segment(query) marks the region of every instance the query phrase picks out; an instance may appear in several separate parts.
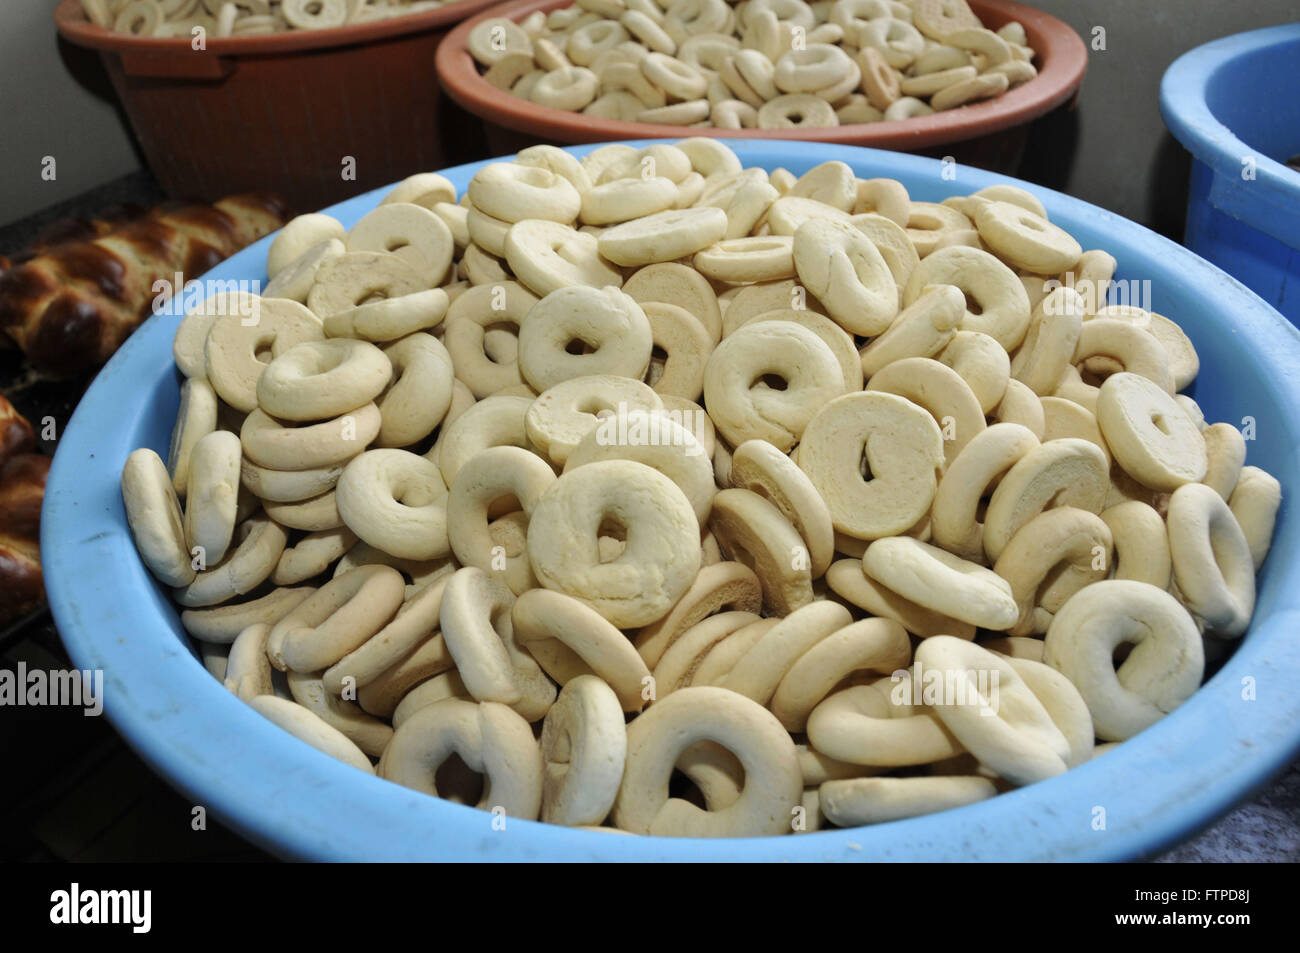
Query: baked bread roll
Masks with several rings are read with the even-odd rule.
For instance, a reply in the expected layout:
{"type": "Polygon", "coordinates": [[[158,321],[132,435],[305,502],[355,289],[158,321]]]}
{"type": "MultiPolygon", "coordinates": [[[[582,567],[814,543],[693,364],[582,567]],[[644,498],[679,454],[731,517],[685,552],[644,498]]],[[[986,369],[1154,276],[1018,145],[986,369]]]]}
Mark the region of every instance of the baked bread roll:
{"type": "Polygon", "coordinates": [[[13,456],[0,469],[0,627],[43,605],[45,599],[39,551],[40,517],[46,479],[50,462],[49,458],[39,454],[26,453],[13,456]]]}
{"type": "Polygon", "coordinates": [[[281,199],[260,192],[223,199],[212,206],[198,204],[164,207],[89,241],[61,243],[0,275],[0,328],[14,340],[37,368],[62,377],[101,365],[151,312],[158,293],[153,286],[161,279],[172,285],[179,273],[185,281],[196,278],[233,253],[285,224],[287,210],[281,199]]]}
{"type": "Polygon", "coordinates": [[[41,509],[49,461],[45,456],[30,452],[35,444],[31,425],[18,413],[7,399],[0,395],[0,628],[41,605],[45,599],[39,552],[39,530],[41,509]]]}

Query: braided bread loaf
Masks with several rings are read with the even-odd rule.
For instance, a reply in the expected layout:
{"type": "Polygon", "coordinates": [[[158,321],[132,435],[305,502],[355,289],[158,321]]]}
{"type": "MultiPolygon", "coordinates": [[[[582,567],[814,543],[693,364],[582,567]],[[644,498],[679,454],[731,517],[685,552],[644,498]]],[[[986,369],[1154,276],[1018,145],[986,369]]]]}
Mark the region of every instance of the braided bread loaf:
{"type": "Polygon", "coordinates": [[[0,275],[0,331],[7,332],[39,369],[58,375],[70,375],[102,364],[150,313],[157,294],[153,285],[161,279],[173,284],[178,273],[186,280],[196,278],[227,257],[284,224],[287,209],[279,199],[262,193],[225,198],[214,205],[189,205],[161,208],[91,240],[60,244],[0,275]]]}
{"type": "Polygon", "coordinates": [[[0,627],[43,604],[45,598],[39,552],[40,516],[50,458],[32,451],[35,440],[31,426],[14,408],[7,399],[0,395],[0,627]]]}

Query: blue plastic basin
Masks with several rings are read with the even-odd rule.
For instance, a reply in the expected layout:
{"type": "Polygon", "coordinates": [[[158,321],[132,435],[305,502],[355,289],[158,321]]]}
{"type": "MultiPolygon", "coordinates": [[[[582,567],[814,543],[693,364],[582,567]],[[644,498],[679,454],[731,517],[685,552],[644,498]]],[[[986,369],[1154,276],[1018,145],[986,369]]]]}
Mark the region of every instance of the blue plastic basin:
{"type": "MultiPolygon", "coordinates": [[[[1193,393],[1213,420],[1256,420],[1249,460],[1277,475],[1287,495],[1261,583],[1254,625],[1237,652],[1209,682],[1173,714],[1112,752],[1057,778],[957,810],[869,828],[728,841],[645,838],[576,831],[516,820],[495,831],[492,815],[425,796],[346,767],[276,728],[224,689],[199,663],[164,589],[153,581],[134,552],[119,493],[119,471],[128,452],[143,445],[164,452],[178,402],[178,379],[170,353],[177,318],[159,314],[133,335],[91,386],[60,442],[47,489],[41,540],[51,606],[69,653],[79,667],[105,670],[105,713],[130,744],[166,779],[245,836],[281,856],[297,858],[657,860],[918,860],[1115,859],[1138,857],[1183,838],[1225,811],[1285,766],[1300,746],[1300,525],[1291,502],[1300,484],[1300,333],[1246,288],[1183,248],[1113,214],[1057,193],[1024,185],[1040,197],[1052,218],[1090,248],[1107,248],[1120,262],[1118,278],[1151,280],[1155,309],[1180,321],[1201,353],[1202,371],[1193,393]],[[1254,684],[1254,700],[1243,699],[1243,684],[1254,684]]],[[[934,201],[1008,179],[964,167],[948,182],[938,160],[857,148],[739,140],[732,145],[746,164],[802,172],[823,160],[843,159],[861,176],[899,178],[917,200],[934,201]]],[[[210,279],[263,279],[267,238],[213,270],[210,279]]],[[[349,226],[378,202],[378,191],[328,210],[349,226]]],[[[447,177],[461,190],[481,163],[447,170],[447,177]]]]}
{"type": "Polygon", "coordinates": [[[1179,57],[1164,74],[1161,89],[1161,110],[1170,131],[1194,156],[1184,244],[1246,284],[1296,324],[1300,324],[1300,173],[1283,164],[1300,151],[1300,23],[1237,34],[1206,44],[1179,57]]]}

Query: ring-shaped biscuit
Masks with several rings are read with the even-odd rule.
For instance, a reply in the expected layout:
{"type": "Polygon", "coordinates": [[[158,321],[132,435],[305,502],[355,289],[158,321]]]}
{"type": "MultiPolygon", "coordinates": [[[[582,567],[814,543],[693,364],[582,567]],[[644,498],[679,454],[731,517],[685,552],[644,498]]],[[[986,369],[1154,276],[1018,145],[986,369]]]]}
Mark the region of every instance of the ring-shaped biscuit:
{"type": "Polygon", "coordinates": [[[932,611],[984,628],[1003,631],[1014,624],[1020,614],[1010,584],[993,571],[934,546],[909,537],[899,536],[872,541],[862,559],[864,572],[877,582],[905,598],[932,611]]]}
{"type": "Polygon", "coordinates": [[[558,466],[562,466],[588,433],[600,426],[606,415],[640,410],[649,411],[659,410],[663,405],[659,396],[646,384],[622,376],[606,375],[594,375],[566,380],[548,389],[537,397],[529,407],[525,416],[525,424],[528,440],[558,466]]]}
{"type": "Polygon", "coordinates": [[[982,239],[997,256],[1014,268],[1038,274],[1051,275],[1070,271],[1078,264],[1083,251],[1078,241],[1061,228],[1048,221],[1046,217],[1006,201],[982,201],[975,207],[973,219],[982,239]]]}
{"type": "Polygon", "coordinates": [[[186,609],[181,612],[181,622],[187,633],[202,642],[220,645],[232,643],[241,632],[251,625],[261,623],[273,625],[316,590],[310,587],[275,589],[265,596],[246,602],[199,609],[186,609]]]}
{"type": "Polygon", "coordinates": [[[1109,507],[1101,512],[1100,517],[1111,530],[1115,551],[1114,579],[1144,582],[1162,589],[1168,589],[1172,578],[1172,562],[1165,520],[1149,504],[1136,500],[1130,500],[1109,507]]]}
{"type": "Polygon", "coordinates": [[[861,359],[852,336],[831,319],[815,311],[803,309],[776,310],[755,315],[744,320],[742,324],[765,321],[787,321],[803,326],[818,336],[831,350],[840,366],[844,382],[844,392],[854,392],[862,390],[863,378],[861,370],[861,359]]]}
{"type": "Polygon", "coordinates": [[[707,206],[694,208],[666,210],[624,221],[605,230],[598,239],[599,254],[618,265],[632,267],[677,260],[707,249],[724,238],[727,228],[727,215],[722,209],[707,206]]]}
{"type": "Polygon", "coordinates": [[[540,740],[544,769],[541,819],[547,823],[571,826],[600,823],[608,815],[618,793],[626,760],[627,738],[622,710],[612,688],[594,675],[580,675],[566,685],[545,717],[540,740]]]}
{"type": "Polygon", "coordinates": [[[190,585],[196,575],[187,543],[181,510],[173,484],[162,461],[153,450],[142,448],[132,452],[124,463],[121,480],[123,502],[134,542],[143,562],[153,575],[166,585],[174,587],[190,585]]]}
{"type": "Polygon", "coordinates": [[[521,594],[511,610],[515,640],[536,657],[548,674],[563,686],[583,673],[592,673],[611,685],[624,711],[639,711],[645,703],[642,693],[650,676],[650,669],[623,633],[586,604],[562,593],[544,589],[534,589],[521,594]]]}
{"type": "Polygon", "coordinates": [[[347,232],[341,223],[333,217],[325,214],[307,214],[295,217],[276,234],[267,252],[266,267],[268,279],[273,279],[310,249],[322,243],[345,239],[347,232]]]}
{"type": "Polygon", "coordinates": [[[800,225],[794,234],[794,262],[800,279],[827,309],[828,314],[851,333],[872,336],[887,329],[899,312],[899,290],[883,257],[866,235],[850,223],[825,219],[813,219],[800,225]]]}
{"type": "Polygon", "coordinates": [[[913,776],[909,777],[873,777],[830,780],[817,788],[819,808],[828,820],[840,827],[853,827],[890,822],[950,810],[993,797],[998,790],[990,779],[977,776],[913,776]]]}
{"type": "Polygon", "coordinates": [[[435,780],[439,768],[455,753],[470,769],[486,776],[482,794],[476,806],[484,810],[500,810],[509,816],[535,820],[541,810],[543,766],[541,753],[528,722],[506,706],[490,702],[479,703],[451,697],[418,709],[396,730],[379,763],[378,774],[390,781],[439,798],[435,780]]]}
{"type": "Polygon", "coordinates": [[[1071,506],[1098,514],[1104,506],[1110,482],[1106,457],[1096,443],[1076,438],[1063,438],[1044,443],[1028,451],[1008,470],[994,491],[985,514],[984,533],[984,548],[990,560],[996,561],[1015,533],[1039,513],[1050,506],[1071,506]]]}
{"type": "Polygon", "coordinates": [[[870,212],[851,215],[850,223],[874,244],[884,260],[898,289],[904,288],[920,259],[905,229],[885,216],[870,212]]]}
{"type": "Polygon", "coordinates": [[[957,691],[952,698],[946,689],[932,707],[936,715],[978,761],[1013,783],[1027,785],[1067,771],[1070,743],[1016,669],[1005,658],[971,643],[943,635],[926,640],[917,648],[916,665],[930,672],[942,672],[945,686],[956,683],[957,691]]]}
{"type": "Polygon", "coordinates": [[[761,585],[753,570],[738,562],[721,562],[702,568],[687,591],[664,618],[640,631],[633,643],[648,666],[655,667],[667,649],[685,632],[712,614],[728,606],[733,610],[755,613],[760,609],[762,601],[761,585]]]}
{"type": "Polygon", "coordinates": [[[1098,739],[1120,742],[1147,728],[1183,702],[1200,686],[1204,669],[1204,652],[1198,628],[1189,613],[1167,592],[1145,583],[1127,580],[1106,580],[1080,590],[1055,616],[1045,638],[1044,662],[1061,672],[1075,685],[1091,712],[1098,739]],[[1132,643],[1133,649],[1117,670],[1113,658],[1117,646],[1132,643]]]}
{"type": "Polygon", "coordinates": [[[965,750],[932,711],[895,703],[892,696],[902,688],[903,679],[895,676],[892,688],[888,678],[883,683],[858,685],[835,692],[820,702],[808,715],[806,726],[810,745],[821,754],[849,764],[890,768],[929,764],[959,755],[965,750]]]}
{"type": "Polygon", "coordinates": [[[646,266],[633,273],[622,286],[622,290],[639,303],[656,302],[675,305],[682,308],[699,320],[709,332],[713,345],[722,338],[722,319],[717,297],[707,279],[694,269],[675,262],[664,262],[646,266]]]}
{"type": "Polygon", "coordinates": [[[721,687],[740,693],[764,706],[768,705],[782,680],[800,658],[823,640],[852,622],[852,616],[844,606],[832,601],[821,600],[807,604],[790,613],[769,628],[717,683],[721,687]]]}
{"type": "Polygon", "coordinates": [[[273,360],[299,343],[321,340],[324,336],[320,321],[302,305],[286,299],[256,299],[251,317],[238,313],[227,313],[214,318],[204,343],[206,375],[217,395],[237,410],[247,413],[257,408],[257,383],[267,364],[257,355],[268,351],[273,360]]]}
{"type": "Polygon", "coordinates": [[[405,585],[400,573],[390,567],[375,565],[358,568],[335,578],[303,600],[275,623],[268,639],[267,651],[273,665],[281,671],[316,672],[331,666],[383,628],[397,612],[403,600],[405,585]]]}
{"type": "Polygon", "coordinates": [[[247,704],[264,717],[289,733],[326,754],[369,774],[375,773],[369,760],[359,747],[334,727],[327,724],[317,715],[297,703],[269,694],[261,694],[248,700],[247,704]]]}
{"type": "Polygon", "coordinates": [[[423,206],[406,203],[382,204],[363,217],[348,233],[346,244],[349,252],[377,251],[393,254],[407,262],[433,286],[440,285],[452,262],[454,251],[454,240],[450,229],[438,215],[423,206]]]}
{"type": "Polygon", "coordinates": [[[374,301],[331,315],[323,320],[325,332],[328,337],[357,338],[374,342],[395,341],[419,331],[429,330],[438,326],[447,314],[449,303],[448,292],[442,288],[433,288],[411,294],[374,301]]]}
{"type": "Polygon", "coordinates": [[[1152,381],[1168,394],[1174,394],[1174,380],[1166,351],[1154,336],[1136,325],[1117,319],[1098,317],[1083,323],[1072,361],[1076,365],[1083,365],[1098,358],[1106,358],[1122,371],[1140,375],[1152,381]]]}
{"type": "Polygon", "coordinates": [[[1246,458],[1246,443],[1241,431],[1231,424],[1222,422],[1207,427],[1200,432],[1206,443],[1207,461],[1207,470],[1202,482],[1211,487],[1226,500],[1230,498],[1246,458]]]}
{"type": "Polygon", "coordinates": [[[964,379],[953,369],[933,358],[904,358],[886,366],[869,379],[866,391],[889,393],[902,397],[923,408],[931,414],[940,428],[944,441],[945,465],[952,462],[972,440],[985,430],[986,423],[979,399],[964,379]]]}
{"type": "Polygon", "coordinates": [[[408,595],[396,614],[380,631],[322,673],[322,683],[328,691],[341,695],[350,678],[352,687],[364,687],[397,665],[430,638],[437,638],[442,595],[450,575],[447,574],[421,587],[412,595],[408,595]]]}
{"type": "Polygon", "coordinates": [[[903,293],[903,305],[911,305],[932,284],[954,284],[977,303],[980,310],[977,314],[968,308],[962,323],[962,329],[985,332],[1010,352],[1020,345],[1027,331],[1031,312],[1027,294],[1015,272],[989,253],[976,248],[960,246],[943,247],[923,257],[920,263],[914,270],[903,293]]]}
{"type": "Polygon", "coordinates": [[[800,801],[802,778],[793,742],[774,716],[754,702],[726,689],[700,686],[678,690],[647,710],[629,725],[626,770],[613,810],[614,823],[625,831],[664,836],[753,836],[784,833],[789,829],[791,811],[800,801]],[[685,801],[669,797],[668,786],[675,765],[685,750],[700,741],[716,741],[741,760],[746,775],[740,797],[728,807],[707,812],[685,801]]]}
{"type": "Polygon", "coordinates": [[[339,479],[335,492],[339,514],[344,524],[365,542],[400,558],[426,560],[447,555],[450,550],[447,534],[447,489],[437,466],[416,454],[401,449],[377,449],[364,452],[349,462],[339,479]]]}
{"type": "Polygon", "coordinates": [[[812,578],[820,578],[830,565],[834,555],[834,532],[829,509],[806,473],[769,442],[761,440],[749,440],[738,446],[732,456],[732,487],[754,491],[768,500],[786,517],[799,534],[805,546],[812,578]]]}
{"type": "Polygon", "coordinates": [[[677,185],[665,176],[653,176],[649,178],[623,178],[597,185],[582,195],[581,222],[590,225],[612,225],[626,222],[674,209],[678,196],[677,185]]]}
{"type": "Polygon", "coordinates": [[[257,402],[263,411],[281,420],[298,422],[316,421],[346,413],[368,404],[382,393],[392,377],[392,366],[384,352],[369,342],[343,338],[305,341],[286,350],[267,364],[257,382],[257,402]]]}
{"type": "Polygon", "coordinates": [[[827,101],[817,96],[805,93],[795,93],[781,96],[763,103],[758,109],[758,126],[762,129],[819,128],[838,126],[839,122],[834,110],[827,101]]]}
{"type": "Polygon", "coordinates": [[[566,380],[596,374],[609,374],[642,380],[650,362],[653,340],[649,322],[639,304],[613,286],[600,289],[578,286],[559,289],[547,295],[530,311],[520,331],[519,364],[524,379],[540,393],[566,380]]]}
{"type": "Polygon", "coordinates": [[[1237,520],[1247,540],[1256,570],[1262,565],[1269,551],[1281,498],[1281,488],[1276,478],[1256,467],[1247,466],[1242,469],[1229,501],[1230,509],[1237,520]]]}
{"type": "Polygon", "coordinates": [[[1148,378],[1134,373],[1123,372],[1110,375],[1102,385],[1097,400],[1096,416],[1103,436],[1117,463],[1134,479],[1152,489],[1171,492],[1186,483],[1196,483],[1204,478],[1208,465],[1205,442],[1194,423],[1165,389],[1148,378]]]}
{"type": "Polygon", "coordinates": [[[713,280],[737,284],[786,279],[795,277],[793,238],[785,236],[763,236],[724,239],[695,254],[693,264],[698,271],[713,280]]]}
{"type": "Polygon", "coordinates": [[[237,520],[241,453],[239,437],[227,431],[214,431],[197,442],[192,453],[183,524],[186,549],[192,553],[196,547],[201,548],[204,564],[213,568],[223,559],[231,543],[237,520]]]}
{"type": "Polygon", "coordinates": [[[503,498],[512,497],[517,500],[525,516],[530,515],[537,501],[556,478],[554,471],[541,457],[521,448],[503,446],[489,448],[469,460],[458,472],[447,496],[447,535],[451,549],[462,566],[472,566],[495,573],[517,595],[537,584],[526,557],[510,559],[502,554],[489,533],[490,506],[503,498]]]}
{"type": "Polygon", "coordinates": [[[707,522],[716,490],[712,466],[708,453],[697,436],[701,420],[688,420],[684,411],[625,409],[602,419],[584,435],[565,461],[564,473],[587,464],[604,460],[630,460],[650,466],[672,480],[687,497],[701,526],[707,522]]]}
{"type": "Polygon", "coordinates": [[[599,240],[593,236],[576,230],[564,224],[539,220],[526,220],[512,225],[505,237],[504,248],[505,259],[511,270],[528,289],[541,297],[571,285],[583,285],[599,288],[622,285],[622,275],[604,261],[599,252],[599,240]]]}
{"type": "Polygon", "coordinates": [[[199,572],[189,584],[173,591],[173,598],[180,605],[191,608],[209,606],[224,602],[254,590],[270,577],[283,553],[288,539],[288,532],[264,513],[257,513],[238,527],[233,541],[236,545],[218,563],[210,563],[207,569],[199,572]]]}
{"type": "Polygon", "coordinates": [[[933,500],[944,455],[941,429],[928,412],[902,397],[882,392],[865,392],[840,396],[820,409],[804,431],[797,462],[827,503],[836,531],[857,539],[869,540],[905,532],[925,516],[933,500]]]}
{"type": "Polygon", "coordinates": [[[1113,537],[1107,524],[1098,515],[1072,507],[1057,507],[1040,513],[1018,530],[998,558],[993,570],[1008,582],[1019,609],[1019,617],[1011,626],[1001,627],[1012,636],[1044,633],[1050,624],[1052,614],[1077,591],[1106,577],[1110,568],[1113,537]],[[1048,575],[1054,576],[1050,588],[1056,599],[1052,601],[1040,591],[1048,575]]]}
{"type": "Polygon", "coordinates": [[[704,402],[716,427],[733,446],[753,438],[763,438],[784,452],[797,444],[807,424],[827,402],[843,394],[843,374],[831,349],[813,332],[789,321],[766,321],[750,323],[724,338],[711,355],[705,373],[704,402]],[[779,379],[775,388],[764,379],[770,375],[779,379]]]}
{"type": "Polygon", "coordinates": [[[296,702],[339,731],[366,754],[373,757],[379,757],[391,739],[393,730],[391,726],[360,708],[356,703],[326,691],[319,677],[313,674],[289,671],[285,677],[291,694],[296,702]]]}
{"type": "Polygon", "coordinates": [[[1076,351],[1082,331],[1085,306],[1083,297],[1072,288],[1062,286],[1048,294],[1034,306],[1025,338],[1011,361],[1011,375],[1040,396],[1053,395],[1076,351]]]}
{"type": "Polygon", "coordinates": [[[378,447],[403,447],[418,443],[434,431],[444,419],[452,401],[454,375],[452,358],[443,344],[430,334],[418,332],[385,346],[384,353],[391,363],[393,379],[376,402],[380,411],[382,423],[375,442],[378,447]]]}
{"type": "Polygon", "coordinates": [[[872,618],[846,625],[819,640],[800,655],[785,673],[770,700],[770,709],[790,732],[804,732],[810,712],[844,679],[855,672],[868,670],[886,674],[906,666],[911,658],[912,650],[908,634],[901,624],[890,619],[872,618]]]}
{"type": "Polygon", "coordinates": [[[993,339],[984,333],[973,331],[958,331],[949,344],[937,357],[941,363],[953,369],[967,383],[979,402],[982,412],[986,415],[994,411],[1004,396],[1010,375],[1010,359],[1006,351],[993,339]]]}
{"type": "Polygon", "coordinates": [[[399,298],[431,289],[439,278],[420,271],[400,257],[386,252],[349,252],[322,263],[316,273],[316,279],[307,298],[307,307],[323,321],[334,315],[380,300],[399,298]]]}
{"type": "Polygon", "coordinates": [[[981,500],[996,480],[1029,452],[1039,446],[1039,440],[1027,428],[1011,423],[997,423],[982,431],[948,464],[935,495],[931,512],[931,529],[934,544],[968,560],[981,561],[984,556],[984,524],[977,518],[981,500]]]}
{"type": "Polygon", "coordinates": [[[725,555],[753,568],[762,586],[764,607],[771,615],[785,616],[813,600],[811,565],[802,538],[778,508],[758,494],[748,490],[730,488],[719,491],[713,500],[709,526],[725,555]]]}
{"type": "Polygon", "coordinates": [[[519,646],[514,635],[510,616],[515,597],[503,584],[478,568],[468,567],[459,570],[450,577],[444,589],[440,609],[440,624],[443,639],[467,688],[475,699],[482,702],[498,702],[509,706],[529,722],[542,718],[555,700],[556,688],[531,656],[519,646]]]}
{"type": "Polygon", "coordinates": [[[948,285],[941,285],[930,289],[901,311],[886,330],[870,342],[859,354],[863,373],[868,379],[892,362],[910,357],[932,357],[938,354],[951,340],[965,313],[965,300],[959,288],[948,285]]]}
{"type": "Polygon", "coordinates": [[[738,631],[745,629],[760,621],[759,617],[752,613],[734,611],[718,613],[708,617],[686,631],[668,647],[652,673],[655,685],[655,699],[659,700],[677,690],[695,684],[713,684],[708,681],[697,678],[697,671],[711,651],[738,631]]]}
{"type": "MultiPolygon", "coordinates": [[[[437,463],[446,486],[453,483],[460,468],[477,454],[488,447],[506,445],[530,449],[525,426],[525,417],[533,398],[513,395],[494,395],[477,402],[470,401],[464,412],[445,422],[438,442],[426,457],[437,463]]],[[[448,418],[453,414],[449,409],[448,418]]]]}
{"type": "Polygon", "coordinates": [[[690,313],[677,306],[660,302],[644,302],[641,307],[650,323],[654,347],[666,355],[661,362],[653,357],[647,380],[657,394],[678,396],[691,401],[699,399],[703,391],[705,369],[714,344],[708,329],[690,313]]]}
{"type": "Polygon", "coordinates": [[[519,283],[513,281],[477,286],[460,295],[448,310],[443,343],[452,363],[456,378],[466,384],[477,398],[486,397],[523,382],[516,359],[498,362],[487,351],[487,334],[494,330],[503,330],[516,335],[526,316],[539,299],[519,283]]]}
{"type": "Polygon", "coordinates": [[[279,470],[260,466],[246,457],[241,460],[241,485],[255,496],[266,502],[296,502],[313,498],[334,488],[347,460],[321,467],[298,471],[279,470]]]}
{"type": "Polygon", "coordinates": [[[344,526],[308,534],[292,546],[286,546],[279,558],[270,577],[272,584],[279,586],[293,585],[312,578],[324,572],[360,540],[344,526]]]}
{"type": "Polygon", "coordinates": [[[685,494],[668,477],[642,464],[627,460],[604,460],[572,468],[555,481],[533,508],[526,548],[536,576],[546,588],[557,590],[583,601],[620,628],[648,625],[664,617],[688,589],[700,568],[699,523],[685,494]],[[601,561],[599,540],[604,523],[620,527],[627,538],[623,551],[612,562],[601,561]]]}
{"type": "Polygon", "coordinates": [[[512,223],[530,219],[541,219],[566,224],[572,223],[577,217],[583,201],[576,188],[565,178],[545,168],[513,163],[498,162],[482,167],[470,181],[467,192],[476,209],[501,221],[512,223]]]}
{"type": "Polygon", "coordinates": [[[1187,484],[1174,491],[1169,500],[1167,522],[1174,579],[1184,603],[1193,616],[1204,621],[1215,633],[1226,638],[1243,635],[1250,623],[1255,603],[1255,569],[1249,543],[1228,505],[1214,489],[1203,484],[1187,484]]]}

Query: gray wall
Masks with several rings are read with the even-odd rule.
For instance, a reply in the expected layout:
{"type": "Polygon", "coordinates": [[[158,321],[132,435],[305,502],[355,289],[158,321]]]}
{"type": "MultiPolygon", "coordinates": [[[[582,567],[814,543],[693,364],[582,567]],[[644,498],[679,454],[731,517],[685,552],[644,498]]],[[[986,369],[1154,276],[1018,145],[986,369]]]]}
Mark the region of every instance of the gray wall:
{"type": "Polygon", "coordinates": [[[96,54],[59,43],[52,15],[57,0],[0,0],[0,224],[7,223],[128,173],[140,166],[123,118],[118,113],[96,54]],[[56,157],[56,180],[42,180],[42,161],[45,156],[56,157]]]}
{"type": "MultiPolygon", "coordinates": [[[[1165,70],[1181,53],[1210,40],[1243,31],[1300,20],[1300,0],[1031,0],[1031,4],[1071,24],[1089,45],[1089,64],[1078,106],[1074,161],[1060,181],[1047,183],[1080,198],[1181,238],[1187,163],[1182,147],[1166,133],[1159,111],[1159,83],[1165,70]],[[1106,28],[1106,50],[1091,50],[1092,31],[1097,25],[1106,28]]],[[[1038,149],[1051,145],[1035,139],[1038,149]]]]}

